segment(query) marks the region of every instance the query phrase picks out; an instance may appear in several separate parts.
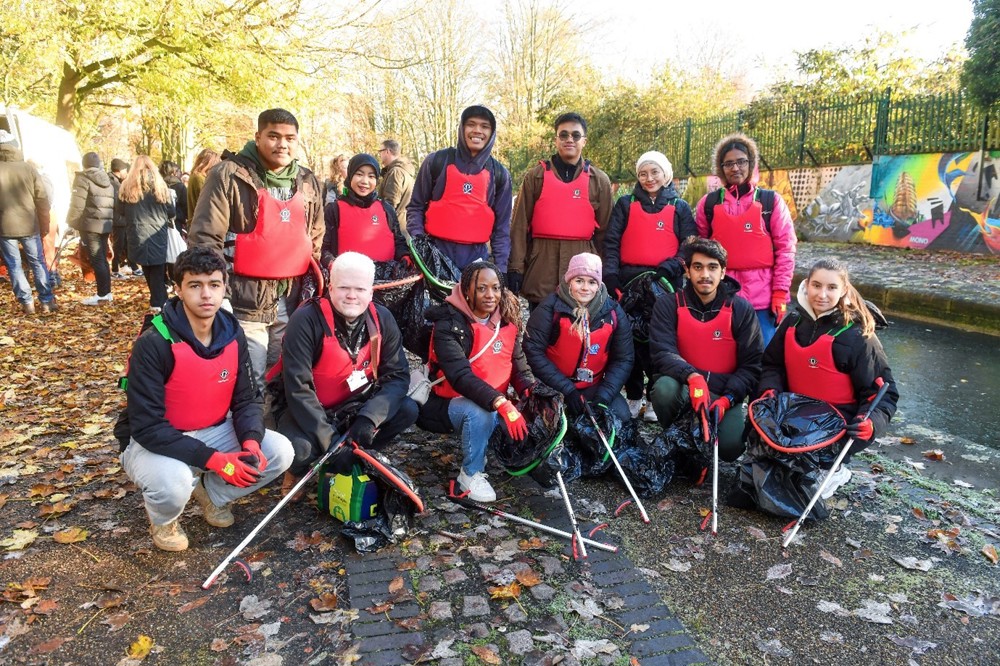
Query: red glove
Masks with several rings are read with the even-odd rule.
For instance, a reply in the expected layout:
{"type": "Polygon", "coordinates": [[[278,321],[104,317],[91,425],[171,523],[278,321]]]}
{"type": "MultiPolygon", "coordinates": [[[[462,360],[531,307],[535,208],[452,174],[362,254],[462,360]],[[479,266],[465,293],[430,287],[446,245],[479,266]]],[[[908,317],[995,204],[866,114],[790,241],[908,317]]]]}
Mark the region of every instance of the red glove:
{"type": "Polygon", "coordinates": [[[778,392],[774,389],[768,389],[759,396],[759,399],[769,399],[774,397],[778,392]]]}
{"type": "Polygon", "coordinates": [[[716,410],[718,410],[718,419],[721,420],[725,413],[732,405],[731,401],[727,396],[723,396],[712,402],[708,409],[710,414],[716,410]]]}
{"type": "Polygon", "coordinates": [[[206,464],[207,469],[216,473],[226,482],[237,487],[246,488],[257,482],[259,478],[257,470],[245,461],[251,456],[244,451],[229,453],[224,453],[216,451],[209,459],[206,464]]]}
{"type": "Polygon", "coordinates": [[[414,265],[413,261],[409,255],[402,255],[401,261],[407,269],[412,269],[414,265]]]}
{"type": "Polygon", "coordinates": [[[264,472],[267,467],[267,460],[263,454],[260,447],[260,443],[255,440],[250,439],[243,442],[242,447],[243,451],[252,455],[256,458],[258,462],[256,466],[259,472],[264,472]]]}
{"type": "Polygon", "coordinates": [[[528,428],[525,420],[510,400],[506,400],[498,406],[497,411],[511,438],[518,441],[526,438],[528,433],[528,428]]]}
{"type": "Polygon", "coordinates": [[[704,376],[697,374],[693,374],[686,379],[689,389],[691,407],[697,412],[705,409],[709,406],[710,398],[710,394],[708,386],[704,376]]]}
{"type": "Polygon", "coordinates": [[[859,414],[850,425],[847,426],[847,433],[854,438],[863,441],[870,441],[874,436],[873,424],[870,418],[864,418],[859,414]]]}
{"type": "Polygon", "coordinates": [[[775,317],[777,322],[780,323],[784,317],[787,311],[788,295],[787,291],[772,291],[771,310],[775,317]]]}

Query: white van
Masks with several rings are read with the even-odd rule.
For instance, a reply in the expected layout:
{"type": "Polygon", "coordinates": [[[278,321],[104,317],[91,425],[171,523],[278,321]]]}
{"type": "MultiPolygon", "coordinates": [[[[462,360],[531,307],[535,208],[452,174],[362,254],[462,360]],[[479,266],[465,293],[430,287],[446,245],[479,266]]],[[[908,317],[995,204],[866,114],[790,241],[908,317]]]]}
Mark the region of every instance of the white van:
{"type": "Polygon", "coordinates": [[[82,158],[73,135],[66,130],[17,108],[0,104],[0,128],[14,135],[26,161],[30,161],[37,167],[50,191],[51,219],[58,231],[56,242],[60,241],[67,229],[66,221],[74,174],[81,169],[82,158]]]}

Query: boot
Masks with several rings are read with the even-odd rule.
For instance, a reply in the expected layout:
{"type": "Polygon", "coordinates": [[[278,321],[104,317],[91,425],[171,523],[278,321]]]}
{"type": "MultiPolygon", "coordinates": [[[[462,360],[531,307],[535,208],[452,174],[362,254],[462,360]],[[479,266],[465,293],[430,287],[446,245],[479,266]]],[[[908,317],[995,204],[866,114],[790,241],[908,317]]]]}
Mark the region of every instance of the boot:
{"type": "Polygon", "coordinates": [[[175,520],[163,525],[151,524],[151,532],[154,545],[161,550],[172,552],[179,552],[188,549],[188,539],[180,525],[179,520],[175,520]]]}
{"type": "MultiPolygon", "coordinates": [[[[298,477],[289,472],[285,472],[281,486],[281,493],[283,497],[288,495],[299,481],[302,477],[298,477]]],[[[306,493],[304,488],[294,495],[290,501],[291,502],[300,502],[306,493]]]]}
{"type": "Polygon", "coordinates": [[[211,500],[204,486],[203,479],[198,481],[192,494],[192,496],[201,507],[205,522],[212,526],[219,528],[223,528],[230,527],[234,522],[234,517],[230,509],[228,504],[221,506],[215,505],[211,500]]]}

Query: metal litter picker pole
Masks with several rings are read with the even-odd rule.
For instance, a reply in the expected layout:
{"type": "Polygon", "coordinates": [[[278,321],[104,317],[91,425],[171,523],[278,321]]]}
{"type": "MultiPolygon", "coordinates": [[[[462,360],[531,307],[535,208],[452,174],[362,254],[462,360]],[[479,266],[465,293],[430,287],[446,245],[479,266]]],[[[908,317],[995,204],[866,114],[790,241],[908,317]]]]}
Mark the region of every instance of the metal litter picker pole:
{"type": "Polygon", "coordinates": [[[651,523],[648,515],[613,451],[611,446],[601,429],[588,403],[585,408],[588,416],[594,426],[614,465],[639,510],[644,523],[651,523]]]}
{"type": "MultiPolygon", "coordinates": [[[[537,529],[544,532],[570,540],[574,538],[574,534],[514,515],[454,494],[454,481],[452,487],[449,496],[450,500],[460,505],[479,510],[516,523],[537,529]]],[[[609,552],[615,553],[619,550],[617,546],[581,537],[581,542],[585,542],[590,547],[609,552]]]]}
{"type": "Polygon", "coordinates": [[[265,517],[243,540],[219,565],[202,584],[202,589],[208,590],[217,578],[254,538],[268,522],[274,518],[277,514],[305,485],[315,474],[321,465],[342,448],[346,440],[347,434],[345,433],[333,444],[328,448],[327,452],[316,461],[294,487],[265,517]]]}
{"type": "Polygon", "coordinates": [[[583,538],[579,530],[574,510],[573,509],[562,477],[561,472],[556,472],[556,478],[567,512],[573,532],[571,542],[571,548],[574,559],[585,559],[588,557],[583,538]],[[577,544],[579,547],[579,558],[577,555],[577,544]]]}
{"type": "MultiPolygon", "coordinates": [[[[787,548],[825,489],[832,477],[834,471],[838,469],[854,442],[854,438],[850,438],[841,451],[803,512],[791,528],[787,525],[784,530],[789,530],[782,544],[782,548],[787,548]]],[[[889,388],[889,383],[882,383],[879,390],[872,400],[864,415],[864,419],[868,418],[889,388]]]]}

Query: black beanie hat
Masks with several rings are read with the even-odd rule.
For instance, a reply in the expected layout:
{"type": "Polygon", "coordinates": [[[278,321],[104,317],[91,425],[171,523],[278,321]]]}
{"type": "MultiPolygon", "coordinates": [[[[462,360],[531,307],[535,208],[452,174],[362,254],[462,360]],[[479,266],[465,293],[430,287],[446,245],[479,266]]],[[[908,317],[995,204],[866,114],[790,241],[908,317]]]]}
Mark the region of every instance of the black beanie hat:
{"type": "Polygon", "coordinates": [[[351,158],[348,165],[346,185],[349,188],[354,175],[361,166],[368,165],[374,168],[376,179],[380,178],[381,172],[378,162],[372,155],[364,153],[360,153],[351,158]]]}
{"type": "Polygon", "coordinates": [[[117,172],[123,170],[127,170],[130,165],[125,161],[119,158],[113,158],[110,165],[110,170],[113,172],[117,172]]]}
{"type": "Polygon", "coordinates": [[[462,112],[460,125],[464,125],[469,118],[473,117],[486,119],[490,123],[492,132],[496,132],[496,119],[494,114],[487,107],[480,105],[474,105],[468,107],[462,112]]]}
{"type": "Polygon", "coordinates": [[[85,168],[103,168],[100,156],[95,152],[88,152],[82,156],[82,166],[85,168]]]}

